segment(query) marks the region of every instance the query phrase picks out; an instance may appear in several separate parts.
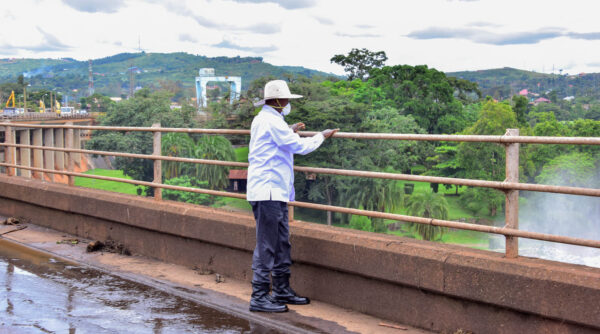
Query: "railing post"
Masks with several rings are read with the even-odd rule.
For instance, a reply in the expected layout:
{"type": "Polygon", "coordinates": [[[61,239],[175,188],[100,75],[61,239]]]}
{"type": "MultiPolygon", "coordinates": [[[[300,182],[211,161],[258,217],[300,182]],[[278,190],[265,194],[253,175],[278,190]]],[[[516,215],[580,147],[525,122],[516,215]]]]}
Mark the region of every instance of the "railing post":
{"type": "MultiPolygon", "coordinates": [[[[519,190],[505,190],[505,227],[514,229],[518,229],[519,197],[519,190]]],[[[519,143],[505,143],[506,159],[506,182],[519,182],[519,143]]],[[[518,237],[505,236],[505,256],[508,258],[514,258],[518,257],[518,237]]],[[[519,136],[519,129],[507,129],[505,136],[519,136]]]]}
{"type": "MultiPolygon", "coordinates": [[[[69,149],[75,149],[74,136],[74,129],[68,127],[65,134],[65,142],[66,140],[65,146],[69,149]]],[[[74,172],[75,168],[75,161],[73,152],[68,152],[66,156],[67,156],[67,172],[74,172]]],[[[74,186],[74,176],[70,175],[68,177],[68,186],[74,186]]],[[[73,122],[67,122],[66,125],[73,125],[73,122]]]]}
{"type": "MultiPolygon", "coordinates": [[[[5,159],[6,163],[11,164],[15,164],[15,147],[5,146],[5,159]]],[[[5,144],[15,144],[15,137],[11,126],[5,126],[5,144]]],[[[15,176],[15,168],[11,167],[7,167],[6,171],[8,176],[15,176]]]]}
{"type": "MultiPolygon", "coordinates": [[[[54,170],[55,168],[54,152],[49,150],[43,150],[44,162],[44,169],[54,170]]],[[[43,146],[50,147],[54,147],[54,128],[48,128],[44,130],[44,142],[43,146]]],[[[50,182],[54,182],[54,173],[47,173],[46,175],[50,182]]]]}
{"type": "Polygon", "coordinates": [[[288,204],[288,220],[289,222],[294,221],[294,206],[288,204]]]}
{"type": "MultiPolygon", "coordinates": [[[[33,167],[43,169],[43,150],[39,149],[33,149],[33,167]]],[[[43,146],[43,129],[39,128],[33,130],[33,146],[43,146]]],[[[44,180],[44,172],[34,171],[32,176],[37,179],[44,180]]]]}
{"type": "MultiPolygon", "coordinates": [[[[161,147],[161,131],[155,131],[153,137],[153,155],[158,156],[162,156],[161,147]]],[[[162,184],[162,160],[154,160],[154,183],[162,184]]],[[[154,188],[154,198],[157,200],[162,200],[162,188],[154,188]]],[[[151,126],[154,128],[159,128],[161,127],[160,123],[156,123],[151,126]]]]}
{"type": "MultiPolygon", "coordinates": [[[[73,148],[77,149],[81,149],[81,130],[79,129],[73,129],[73,148]]],[[[82,155],[79,153],[73,153],[73,158],[75,162],[78,166],[83,167],[82,164],[82,155]]]]}
{"type": "MultiPolygon", "coordinates": [[[[31,167],[31,148],[19,148],[20,166],[27,167],[31,167]]],[[[30,134],[30,130],[21,130],[19,138],[20,140],[20,144],[27,145],[31,144],[30,134]]],[[[23,177],[31,178],[32,174],[31,170],[21,169],[20,172],[23,177]]]]}

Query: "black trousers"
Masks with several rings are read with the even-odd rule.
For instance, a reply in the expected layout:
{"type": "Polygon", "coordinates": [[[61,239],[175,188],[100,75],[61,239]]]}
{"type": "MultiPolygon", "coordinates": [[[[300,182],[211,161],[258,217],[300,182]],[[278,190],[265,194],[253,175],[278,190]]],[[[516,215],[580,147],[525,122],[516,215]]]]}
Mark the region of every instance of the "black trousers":
{"type": "Polygon", "coordinates": [[[290,273],[291,259],[291,245],[289,241],[289,233],[288,212],[287,203],[279,201],[250,201],[256,222],[256,246],[253,255],[253,261],[252,265],[253,275],[253,283],[270,283],[269,273],[275,276],[279,276],[290,273]]]}

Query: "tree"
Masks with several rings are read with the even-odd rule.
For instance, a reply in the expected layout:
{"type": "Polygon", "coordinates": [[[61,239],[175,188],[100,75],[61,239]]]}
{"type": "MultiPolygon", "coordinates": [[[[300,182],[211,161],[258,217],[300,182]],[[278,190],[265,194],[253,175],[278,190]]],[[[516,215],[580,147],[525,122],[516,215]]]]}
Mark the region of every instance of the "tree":
{"type": "MultiPolygon", "coordinates": [[[[533,171],[529,176],[531,181],[541,172],[542,168],[547,162],[556,157],[577,148],[571,146],[554,144],[556,145],[531,145],[529,148],[529,158],[533,164],[533,171]]],[[[536,123],[533,129],[533,134],[536,136],[549,136],[558,137],[571,136],[572,132],[567,125],[562,122],[557,121],[553,112],[537,112],[532,116],[536,118],[536,123]]]]}
{"type": "MultiPolygon", "coordinates": [[[[163,197],[164,199],[195,204],[202,205],[209,205],[214,203],[214,197],[210,195],[200,193],[167,189],[163,189],[163,197]]],[[[165,184],[185,187],[206,188],[208,187],[208,183],[199,181],[193,177],[185,175],[186,176],[177,177],[165,180],[165,184]]]]}
{"type": "Polygon", "coordinates": [[[348,80],[352,81],[355,79],[366,80],[369,76],[369,71],[374,68],[381,68],[388,59],[384,51],[372,52],[365,48],[361,49],[354,48],[346,55],[340,55],[342,54],[334,55],[330,60],[330,62],[343,66],[345,71],[348,75],[348,80]]]}
{"type": "MultiPolygon", "coordinates": [[[[409,215],[427,218],[441,219],[445,220],[448,219],[448,204],[443,195],[429,191],[418,191],[413,193],[407,201],[407,211],[409,215]]],[[[445,228],[438,226],[428,225],[424,224],[412,223],[411,228],[424,240],[439,240],[443,235],[445,228]]]]}
{"type": "Polygon", "coordinates": [[[526,97],[519,95],[514,95],[512,101],[513,99],[513,110],[516,114],[517,120],[520,125],[524,125],[526,124],[526,120],[525,116],[527,112],[528,101],[526,97]]]}
{"type": "Polygon", "coordinates": [[[559,156],[549,161],[543,168],[542,172],[536,178],[536,182],[543,184],[564,185],[582,187],[593,187],[599,180],[595,173],[596,168],[594,159],[590,154],[586,153],[575,152],[559,156]]]}
{"type": "Polygon", "coordinates": [[[476,215],[478,214],[482,214],[485,209],[490,216],[496,216],[499,208],[504,204],[504,194],[497,190],[489,188],[473,188],[471,187],[462,193],[459,199],[462,206],[476,215]]]}
{"type": "MultiPolygon", "coordinates": [[[[455,143],[445,143],[435,148],[436,155],[428,157],[426,158],[428,165],[435,164],[428,170],[427,175],[450,177],[463,177],[465,173],[464,168],[460,165],[457,157],[458,147],[455,143]]],[[[456,185],[456,195],[458,195],[459,185],[456,185]]],[[[451,185],[444,185],[447,189],[451,188],[451,185]]]]}
{"type": "MultiPolygon", "coordinates": [[[[225,137],[212,135],[202,135],[195,141],[185,133],[169,133],[162,138],[162,145],[163,155],[211,160],[231,161],[235,161],[235,153],[231,144],[225,137]]],[[[164,174],[166,179],[182,176],[194,177],[201,182],[205,182],[210,189],[222,189],[227,187],[229,183],[228,175],[229,167],[217,165],[199,164],[184,163],[171,161],[164,161],[163,166],[164,174]]]]}
{"type": "MultiPolygon", "coordinates": [[[[166,133],[161,137],[162,154],[166,156],[175,157],[186,157],[193,158],[195,151],[195,142],[188,134],[182,133],[166,133]]],[[[186,174],[190,175],[193,168],[193,164],[171,161],[162,161],[162,168],[165,179],[175,178],[186,174]]]]}
{"type": "MultiPolygon", "coordinates": [[[[468,143],[464,142],[458,145],[457,157],[459,166],[464,169],[464,176],[472,179],[493,180],[497,181],[505,179],[505,150],[501,145],[488,143],[468,143]]],[[[510,105],[490,100],[483,105],[480,119],[472,126],[465,130],[464,134],[481,135],[503,135],[508,128],[519,128],[515,113],[511,109],[510,105]]],[[[493,217],[501,204],[498,200],[497,192],[490,189],[476,189],[470,188],[462,194],[464,203],[474,203],[478,206],[486,206],[493,217]]],[[[527,149],[523,148],[520,152],[520,163],[522,168],[528,169],[527,149]]],[[[521,135],[526,135],[529,131],[523,128],[521,135]]],[[[474,209],[471,211],[479,211],[474,209]]]]}
{"type": "MultiPolygon", "coordinates": [[[[207,135],[203,135],[197,140],[194,152],[194,157],[198,159],[229,161],[235,161],[235,152],[230,142],[224,136],[207,135]]],[[[228,175],[229,167],[216,165],[200,164],[196,164],[195,169],[195,177],[202,181],[208,182],[210,189],[222,189],[227,187],[229,183],[228,175]]]]}
{"type": "MultiPolygon", "coordinates": [[[[195,112],[194,108],[184,106],[180,109],[170,110],[170,94],[163,92],[151,93],[147,88],[137,91],[134,98],[114,104],[110,104],[105,116],[100,119],[101,125],[108,126],[150,127],[153,123],[159,123],[164,127],[171,127],[192,128],[196,126],[192,118],[195,112]]],[[[93,133],[92,138],[86,143],[86,147],[91,149],[146,154],[152,154],[152,133],[134,131],[130,132],[98,131],[93,133]]],[[[134,179],[144,181],[153,181],[153,161],[146,159],[122,158],[118,156],[115,160],[115,167],[134,179]]],[[[153,194],[153,188],[146,188],[146,195],[153,194]]]]}
{"type": "Polygon", "coordinates": [[[90,112],[100,112],[104,113],[108,111],[112,106],[116,103],[109,98],[109,97],[98,93],[94,93],[94,94],[88,97],[84,97],[80,99],[81,108],[85,109],[90,112]]]}
{"type": "Polygon", "coordinates": [[[398,65],[396,66],[386,66],[380,69],[376,67],[370,71],[370,82],[374,86],[381,89],[387,98],[392,101],[397,109],[403,114],[413,116],[419,126],[425,129],[427,133],[452,133],[462,130],[465,125],[462,103],[454,97],[456,80],[447,78],[444,73],[423,65],[419,66],[398,65]]]}
{"type": "MultiPolygon", "coordinates": [[[[504,178],[504,171],[505,167],[504,160],[505,151],[501,145],[486,143],[460,143],[458,151],[458,165],[465,169],[465,176],[469,178],[493,180],[500,180],[504,178]]],[[[503,135],[508,128],[514,128],[518,127],[516,118],[509,105],[502,103],[498,103],[490,101],[483,106],[481,118],[471,127],[466,130],[464,134],[475,135],[503,135]]]]}
{"type": "MultiPolygon", "coordinates": [[[[350,97],[332,97],[323,101],[315,100],[310,100],[298,103],[294,106],[290,115],[286,117],[286,121],[291,124],[302,121],[306,124],[307,130],[317,130],[340,127],[345,131],[358,131],[363,118],[367,112],[367,106],[363,104],[352,102],[350,97]]],[[[301,165],[319,167],[356,168],[355,161],[359,159],[359,152],[357,147],[364,144],[356,141],[341,141],[337,139],[329,139],[317,150],[305,156],[299,155],[295,157],[296,165],[301,165]]],[[[305,175],[301,174],[296,179],[295,186],[300,199],[305,194],[313,201],[322,201],[326,204],[332,205],[338,201],[338,190],[340,177],[332,175],[323,174],[318,176],[314,184],[310,185],[311,189],[306,189],[305,175]]],[[[327,223],[332,224],[332,213],[327,211],[327,223]]]]}

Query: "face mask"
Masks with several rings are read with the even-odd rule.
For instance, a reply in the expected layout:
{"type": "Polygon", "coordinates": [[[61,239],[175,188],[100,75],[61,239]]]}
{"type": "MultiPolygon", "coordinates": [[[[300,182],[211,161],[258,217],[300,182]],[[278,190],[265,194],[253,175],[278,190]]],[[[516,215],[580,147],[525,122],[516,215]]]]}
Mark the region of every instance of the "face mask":
{"type": "MultiPolygon", "coordinates": [[[[288,101],[288,104],[282,108],[282,112],[281,112],[283,116],[287,116],[291,111],[291,105],[288,101]]],[[[279,102],[279,100],[276,100],[278,107],[282,107],[279,102]]]]}
{"type": "Polygon", "coordinates": [[[291,111],[291,104],[288,103],[282,110],[282,114],[283,116],[287,116],[291,111]]]}

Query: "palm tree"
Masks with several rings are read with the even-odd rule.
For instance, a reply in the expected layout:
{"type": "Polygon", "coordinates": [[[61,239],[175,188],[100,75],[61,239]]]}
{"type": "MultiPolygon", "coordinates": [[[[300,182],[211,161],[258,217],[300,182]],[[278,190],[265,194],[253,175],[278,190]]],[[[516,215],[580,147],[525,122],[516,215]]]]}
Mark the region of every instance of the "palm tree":
{"type": "MultiPolygon", "coordinates": [[[[428,218],[443,219],[448,219],[448,203],[442,194],[432,192],[430,189],[425,191],[418,191],[413,193],[408,200],[407,209],[409,215],[428,218]]],[[[410,227],[425,240],[439,240],[443,235],[445,228],[438,226],[414,223],[410,227]]]]}
{"type": "MultiPolygon", "coordinates": [[[[194,141],[186,133],[167,133],[162,138],[161,142],[163,155],[175,157],[194,157],[195,147],[194,141]]],[[[162,165],[165,179],[171,179],[188,173],[185,173],[193,168],[191,164],[172,161],[163,161],[162,165]]]]}
{"type": "MultiPolygon", "coordinates": [[[[394,212],[399,209],[403,201],[403,192],[398,181],[364,178],[358,178],[346,183],[341,183],[344,196],[342,200],[346,206],[353,207],[363,207],[367,210],[373,210],[383,212],[394,212]]],[[[376,232],[383,232],[385,229],[382,219],[372,218],[373,227],[376,232]]]]}
{"type": "MultiPolygon", "coordinates": [[[[230,141],[223,136],[203,135],[198,140],[194,149],[194,157],[198,159],[202,159],[228,161],[235,161],[235,152],[230,141]]],[[[208,182],[210,189],[222,189],[227,187],[229,183],[228,175],[229,167],[216,165],[200,164],[196,164],[195,169],[195,175],[199,180],[208,182]]]]}

